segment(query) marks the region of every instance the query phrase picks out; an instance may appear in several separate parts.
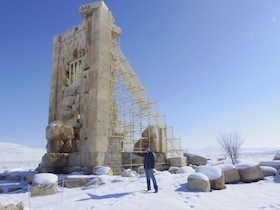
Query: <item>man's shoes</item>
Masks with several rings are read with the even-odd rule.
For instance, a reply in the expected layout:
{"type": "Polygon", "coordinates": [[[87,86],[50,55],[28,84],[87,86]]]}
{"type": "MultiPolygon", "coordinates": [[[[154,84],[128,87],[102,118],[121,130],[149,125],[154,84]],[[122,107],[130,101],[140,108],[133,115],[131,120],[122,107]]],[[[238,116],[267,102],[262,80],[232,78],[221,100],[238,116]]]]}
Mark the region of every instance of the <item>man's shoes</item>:
{"type": "Polygon", "coordinates": [[[146,192],[150,191],[152,189],[147,189],[146,192]]]}
{"type": "Polygon", "coordinates": [[[153,192],[156,193],[158,192],[158,189],[157,189],[153,192]]]}

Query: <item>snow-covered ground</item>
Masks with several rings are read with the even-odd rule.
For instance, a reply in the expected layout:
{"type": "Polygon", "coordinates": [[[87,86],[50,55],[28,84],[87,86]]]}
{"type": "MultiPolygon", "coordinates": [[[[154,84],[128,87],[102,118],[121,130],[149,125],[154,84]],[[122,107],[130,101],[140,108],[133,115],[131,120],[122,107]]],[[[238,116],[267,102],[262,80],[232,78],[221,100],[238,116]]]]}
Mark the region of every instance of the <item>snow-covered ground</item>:
{"type": "MultiPolygon", "coordinates": [[[[279,197],[280,191],[280,176],[272,177],[268,177],[261,181],[247,184],[242,183],[227,185],[225,190],[215,190],[208,193],[196,192],[192,192],[187,189],[187,180],[189,173],[179,174],[171,174],[165,170],[155,175],[159,186],[159,191],[156,195],[152,192],[143,192],[146,188],[146,181],[144,176],[139,176],[128,178],[117,176],[112,176],[100,175],[99,177],[105,184],[98,186],[91,186],[71,189],[67,188],[59,188],[58,194],[47,196],[30,198],[29,192],[18,193],[0,194],[0,202],[5,205],[11,202],[17,203],[23,201],[25,205],[25,209],[36,209],[40,210],[55,209],[79,210],[94,209],[118,210],[131,209],[138,210],[147,209],[162,209],[160,210],[171,209],[177,210],[184,209],[220,210],[237,209],[245,210],[252,209],[280,209],[280,201],[279,197]]],[[[0,171],[15,168],[33,169],[38,165],[45,150],[41,149],[34,149],[23,146],[6,143],[0,143],[1,152],[0,153],[1,162],[0,171]]],[[[248,149],[243,151],[240,159],[242,162],[251,161],[261,161],[272,160],[278,148],[267,150],[256,150],[248,149]]],[[[209,152],[209,147],[208,149],[197,151],[197,154],[208,156],[210,164],[214,164],[217,159],[223,157],[222,153],[216,150],[209,152]]],[[[194,150],[190,152],[196,153],[194,150]]]]}

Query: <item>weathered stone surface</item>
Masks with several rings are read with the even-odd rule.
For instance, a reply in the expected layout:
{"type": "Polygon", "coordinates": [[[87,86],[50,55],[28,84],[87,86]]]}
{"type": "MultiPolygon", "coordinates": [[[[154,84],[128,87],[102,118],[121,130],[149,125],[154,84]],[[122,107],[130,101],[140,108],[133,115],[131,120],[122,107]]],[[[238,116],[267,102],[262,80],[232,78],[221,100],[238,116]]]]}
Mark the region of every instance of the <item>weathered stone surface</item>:
{"type": "Polygon", "coordinates": [[[66,167],[68,163],[68,154],[66,153],[46,153],[42,158],[42,163],[41,167],[46,168],[50,168],[57,167],[61,168],[62,167],[66,167]]]}
{"type": "Polygon", "coordinates": [[[60,152],[61,148],[64,144],[64,141],[56,139],[51,139],[53,140],[48,140],[47,148],[47,152],[50,153],[56,153],[60,152]]]}
{"type": "Polygon", "coordinates": [[[188,189],[193,191],[210,192],[211,188],[210,182],[208,178],[204,174],[196,173],[195,174],[191,174],[188,178],[187,185],[188,189]]]}
{"type": "Polygon", "coordinates": [[[74,103],[76,96],[69,96],[64,98],[63,97],[62,104],[60,105],[65,106],[72,107],[72,106],[74,103]]]}
{"type": "Polygon", "coordinates": [[[17,210],[18,209],[15,204],[11,203],[7,204],[9,205],[6,205],[4,209],[7,210],[17,210]]]}
{"type": "Polygon", "coordinates": [[[70,96],[75,96],[76,94],[77,85],[74,83],[71,84],[65,89],[63,98],[66,98],[70,96]]]}
{"type": "Polygon", "coordinates": [[[201,173],[208,177],[210,181],[211,187],[211,189],[218,190],[225,189],[225,181],[224,174],[221,168],[214,166],[198,166],[196,169],[196,171],[197,173],[201,173]]]}
{"type": "Polygon", "coordinates": [[[88,183],[92,178],[65,178],[64,181],[64,186],[68,188],[72,188],[83,187],[87,185],[88,183]]]}
{"type": "Polygon", "coordinates": [[[160,128],[156,126],[150,126],[146,128],[142,134],[142,136],[144,139],[139,140],[134,146],[137,152],[138,151],[146,145],[148,145],[150,146],[152,151],[155,152],[161,153],[165,153],[167,152],[166,133],[166,129],[164,128],[160,128]],[[150,144],[149,142],[150,140],[150,144]]]}
{"type": "Polygon", "coordinates": [[[64,153],[68,153],[72,151],[72,141],[70,140],[66,140],[68,141],[65,141],[64,145],[61,147],[60,152],[64,153]]]}
{"type": "Polygon", "coordinates": [[[225,180],[225,184],[231,184],[236,183],[240,181],[240,177],[238,171],[235,167],[234,165],[228,164],[223,164],[221,165],[217,165],[217,167],[221,168],[223,171],[225,180]]]}
{"type": "Polygon", "coordinates": [[[17,209],[18,210],[24,210],[24,203],[22,201],[20,202],[16,205],[17,209]]]}
{"type": "Polygon", "coordinates": [[[181,167],[186,166],[187,162],[186,157],[176,157],[172,158],[169,158],[168,160],[170,164],[170,166],[174,166],[181,167]]]}
{"type": "Polygon", "coordinates": [[[201,166],[199,165],[206,165],[207,161],[207,159],[201,156],[189,153],[184,153],[184,155],[187,159],[187,163],[189,164],[201,166]]]}
{"type": "Polygon", "coordinates": [[[55,121],[51,123],[50,123],[47,128],[46,131],[46,138],[49,140],[70,140],[74,139],[74,132],[73,127],[70,126],[66,124],[61,122],[62,121],[55,121]]]}
{"type": "Polygon", "coordinates": [[[278,171],[274,168],[269,166],[260,166],[261,169],[263,173],[264,177],[271,176],[275,176],[275,175],[277,172],[278,171]]]}
{"type": "Polygon", "coordinates": [[[39,196],[43,196],[50,195],[57,193],[57,183],[52,183],[54,184],[44,185],[36,185],[32,187],[31,193],[31,197],[39,196]]]}
{"type": "Polygon", "coordinates": [[[258,181],[263,179],[264,177],[263,173],[259,165],[254,165],[248,164],[250,165],[240,164],[236,164],[236,169],[237,167],[240,177],[240,181],[243,182],[248,183],[258,181]]]}

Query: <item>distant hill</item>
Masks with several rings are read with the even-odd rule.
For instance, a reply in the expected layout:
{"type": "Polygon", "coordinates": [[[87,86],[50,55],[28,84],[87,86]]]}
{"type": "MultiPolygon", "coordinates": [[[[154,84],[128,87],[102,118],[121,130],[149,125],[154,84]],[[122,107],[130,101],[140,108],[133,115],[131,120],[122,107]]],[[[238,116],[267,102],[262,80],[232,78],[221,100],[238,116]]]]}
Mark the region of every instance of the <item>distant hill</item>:
{"type": "Polygon", "coordinates": [[[41,161],[42,156],[46,153],[46,149],[34,148],[18,144],[4,142],[0,142],[0,172],[6,170],[6,169],[17,168],[21,168],[25,170],[31,169],[35,169],[41,161]]]}

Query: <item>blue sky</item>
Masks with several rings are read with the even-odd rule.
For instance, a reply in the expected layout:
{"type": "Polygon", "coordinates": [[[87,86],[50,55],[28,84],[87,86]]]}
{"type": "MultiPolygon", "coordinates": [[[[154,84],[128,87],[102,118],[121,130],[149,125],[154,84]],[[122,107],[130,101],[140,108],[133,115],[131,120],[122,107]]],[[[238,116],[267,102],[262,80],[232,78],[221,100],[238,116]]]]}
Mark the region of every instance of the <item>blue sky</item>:
{"type": "MultiPolygon", "coordinates": [[[[175,135],[180,137],[184,148],[198,148],[217,145],[216,138],[220,132],[235,131],[246,137],[244,147],[279,147],[280,133],[280,27],[280,1],[276,0],[195,0],[154,1],[108,0],[105,2],[114,15],[117,25],[122,28],[121,47],[136,72],[140,74],[140,78],[145,87],[149,88],[152,99],[159,102],[159,111],[167,116],[168,125],[174,126],[175,135]]],[[[53,37],[79,24],[83,19],[78,12],[80,5],[92,2],[84,0],[50,0],[46,1],[30,0],[21,1],[20,0],[0,1],[0,22],[1,28],[0,45],[1,65],[0,76],[1,80],[0,87],[0,140],[44,148],[46,144],[45,131],[48,121],[49,90],[52,67],[52,49],[53,37]]]]}

